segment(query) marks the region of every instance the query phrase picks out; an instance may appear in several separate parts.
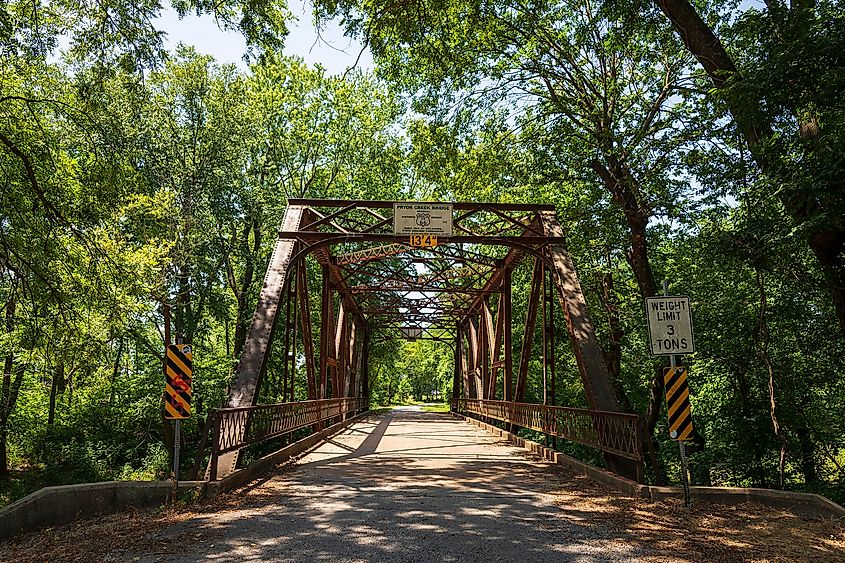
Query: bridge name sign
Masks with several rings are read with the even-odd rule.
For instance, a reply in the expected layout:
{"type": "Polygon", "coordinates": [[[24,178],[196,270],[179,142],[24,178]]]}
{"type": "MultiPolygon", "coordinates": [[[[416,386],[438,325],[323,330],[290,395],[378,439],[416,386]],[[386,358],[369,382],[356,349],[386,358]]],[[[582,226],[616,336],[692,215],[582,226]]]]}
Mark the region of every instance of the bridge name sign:
{"type": "Polygon", "coordinates": [[[452,204],[406,202],[408,203],[394,203],[393,232],[397,235],[419,235],[452,236],[453,210],[452,204]]]}
{"type": "Polygon", "coordinates": [[[689,297],[685,296],[646,297],[646,312],[648,321],[650,354],[654,356],[691,354],[695,351],[689,297]]]}

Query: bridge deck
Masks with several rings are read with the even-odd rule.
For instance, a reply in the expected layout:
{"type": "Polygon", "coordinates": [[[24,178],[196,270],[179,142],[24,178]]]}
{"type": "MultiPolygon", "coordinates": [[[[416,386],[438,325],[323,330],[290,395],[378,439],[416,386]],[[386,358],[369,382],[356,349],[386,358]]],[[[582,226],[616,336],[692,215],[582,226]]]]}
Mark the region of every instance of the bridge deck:
{"type": "Polygon", "coordinates": [[[29,538],[9,553],[15,561],[31,560],[182,561],[447,561],[464,562],[519,561],[653,561],[840,560],[845,534],[838,524],[805,521],[770,509],[698,505],[685,512],[678,503],[655,504],[625,497],[524,454],[474,426],[444,414],[425,413],[408,409],[371,417],[353,425],[311,453],[250,488],[187,511],[112,520],[29,538]]]}

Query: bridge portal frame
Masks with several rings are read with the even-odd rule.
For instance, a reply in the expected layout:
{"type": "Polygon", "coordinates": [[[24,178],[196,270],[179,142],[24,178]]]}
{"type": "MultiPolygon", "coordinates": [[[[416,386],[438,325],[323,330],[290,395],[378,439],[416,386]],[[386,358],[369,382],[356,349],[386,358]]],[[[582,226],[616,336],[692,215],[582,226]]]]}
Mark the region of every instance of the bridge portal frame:
{"type": "MultiPolygon", "coordinates": [[[[453,236],[440,236],[438,248],[422,250],[410,247],[406,236],[392,234],[392,201],[309,199],[289,199],[226,405],[232,409],[255,406],[281,316],[284,352],[284,396],[294,400],[297,329],[302,343],[309,400],[369,396],[368,354],[372,343],[410,322],[427,323],[419,337],[452,342],[455,356],[453,399],[495,400],[501,372],[503,400],[521,404],[524,400],[537,316],[543,314],[544,403],[555,403],[554,366],[551,366],[551,388],[547,383],[547,363],[555,355],[553,302],[555,293],[563,311],[589,408],[596,411],[623,412],[589,316],[587,304],[561,228],[552,205],[453,202],[453,236]],[[534,263],[526,323],[517,370],[514,375],[511,306],[513,269],[531,256],[534,263]],[[315,353],[305,256],[313,256],[321,266],[322,278],[319,355],[315,353]],[[472,245],[503,246],[509,249],[502,259],[473,252],[472,245]],[[352,245],[370,245],[335,256],[332,248],[352,245]],[[427,269],[424,275],[413,273],[417,263],[427,269]],[[498,299],[495,314],[490,303],[493,296],[498,299]],[[389,263],[404,259],[404,266],[389,263]],[[424,297],[410,300],[413,293],[424,297]]],[[[604,451],[610,470],[641,481],[642,463],[604,451]]],[[[221,478],[235,470],[239,454],[235,449],[217,457],[214,473],[221,478]]],[[[250,420],[244,417],[243,426],[230,431],[229,439],[244,441],[250,420]]]]}

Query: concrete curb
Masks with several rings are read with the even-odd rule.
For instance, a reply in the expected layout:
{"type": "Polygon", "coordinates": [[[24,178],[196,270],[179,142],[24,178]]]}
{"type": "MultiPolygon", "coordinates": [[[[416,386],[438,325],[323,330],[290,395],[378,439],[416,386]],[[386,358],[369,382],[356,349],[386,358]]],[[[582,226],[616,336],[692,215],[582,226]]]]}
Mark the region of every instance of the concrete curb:
{"type": "MultiPolygon", "coordinates": [[[[845,519],[845,508],[818,494],[755,488],[703,487],[694,486],[690,488],[691,497],[694,501],[732,505],[748,503],[785,510],[802,517],[820,519],[845,519]]],[[[569,456],[560,452],[556,452],[538,443],[524,439],[499,428],[470,417],[453,413],[457,417],[505,439],[516,446],[525,449],[559,465],[568,467],[594,481],[618,490],[630,496],[657,501],[669,498],[683,498],[683,490],[679,487],[663,487],[643,485],[569,456]]]]}
{"type": "MultiPolygon", "coordinates": [[[[0,540],[9,538],[19,534],[65,523],[81,518],[113,513],[133,508],[148,508],[162,506],[171,497],[172,481],[110,481],[104,482],[45,487],[0,509],[0,540]]],[[[253,481],[279,464],[318,445],[325,439],[371,413],[367,411],[341,422],[255,461],[248,466],[219,481],[179,481],[178,496],[194,491],[197,498],[210,498],[253,481]]]]}
{"type": "MultiPolygon", "coordinates": [[[[112,513],[133,508],[147,508],[160,506],[166,503],[171,494],[173,485],[171,481],[108,481],[110,482],[88,483],[45,487],[0,509],[0,540],[22,533],[69,522],[79,517],[86,517],[112,513]]],[[[205,481],[180,481],[178,487],[178,496],[194,491],[199,495],[203,494],[205,481]]]]}
{"type": "Polygon", "coordinates": [[[320,444],[324,440],[342,430],[351,424],[372,413],[367,411],[308,436],[292,444],[254,461],[246,467],[218,481],[208,482],[205,488],[205,497],[211,498],[225,492],[245,485],[255,480],[275,467],[295,456],[307,451],[320,444]]]}

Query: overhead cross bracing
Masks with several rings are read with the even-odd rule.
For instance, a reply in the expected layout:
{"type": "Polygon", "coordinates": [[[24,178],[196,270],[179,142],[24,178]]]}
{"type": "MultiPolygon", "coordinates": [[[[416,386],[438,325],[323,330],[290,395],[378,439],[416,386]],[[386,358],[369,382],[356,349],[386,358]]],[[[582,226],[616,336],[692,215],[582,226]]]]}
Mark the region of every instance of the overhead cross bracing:
{"type": "MultiPolygon", "coordinates": [[[[542,318],[542,362],[554,370],[554,337],[552,303],[560,302],[589,405],[600,412],[621,410],[588,314],[586,303],[553,206],[547,205],[456,202],[451,204],[451,230],[439,233],[436,247],[411,246],[408,236],[394,233],[393,214],[395,201],[290,199],[230,393],[228,408],[243,408],[255,405],[274,339],[284,348],[283,400],[293,400],[293,373],[306,371],[309,400],[369,397],[368,354],[372,341],[403,338],[430,339],[451,343],[455,356],[453,399],[523,402],[537,321],[542,318]],[[522,347],[512,340],[512,272],[520,263],[534,263],[522,347]],[[312,309],[304,265],[306,256],[312,256],[321,266],[322,289],[319,309],[312,309]],[[312,310],[319,311],[319,332],[311,328],[312,310]]],[[[238,459],[236,450],[220,457],[217,475],[233,470],[238,459]]],[[[229,427],[229,438],[235,443],[242,443],[250,419],[229,427]]],[[[625,469],[631,460],[610,458],[609,465],[633,477],[635,471],[625,469]]]]}
{"type": "Polygon", "coordinates": [[[335,283],[342,284],[344,294],[354,300],[354,309],[367,319],[376,339],[401,337],[403,328],[416,327],[415,338],[440,340],[454,335],[454,322],[467,316],[477,304],[477,298],[492,293],[488,286],[497,269],[503,267],[508,247],[496,246],[494,238],[540,238],[547,242],[537,217],[537,211],[553,209],[546,205],[455,204],[454,236],[441,240],[438,246],[430,248],[410,247],[406,237],[397,237],[392,230],[392,202],[355,202],[320,200],[290,200],[291,205],[304,205],[310,210],[310,216],[297,232],[281,231],[279,237],[294,238],[304,244],[332,243],[332,249],[317,255],[319,261],[331,265],[335,283]]]}

